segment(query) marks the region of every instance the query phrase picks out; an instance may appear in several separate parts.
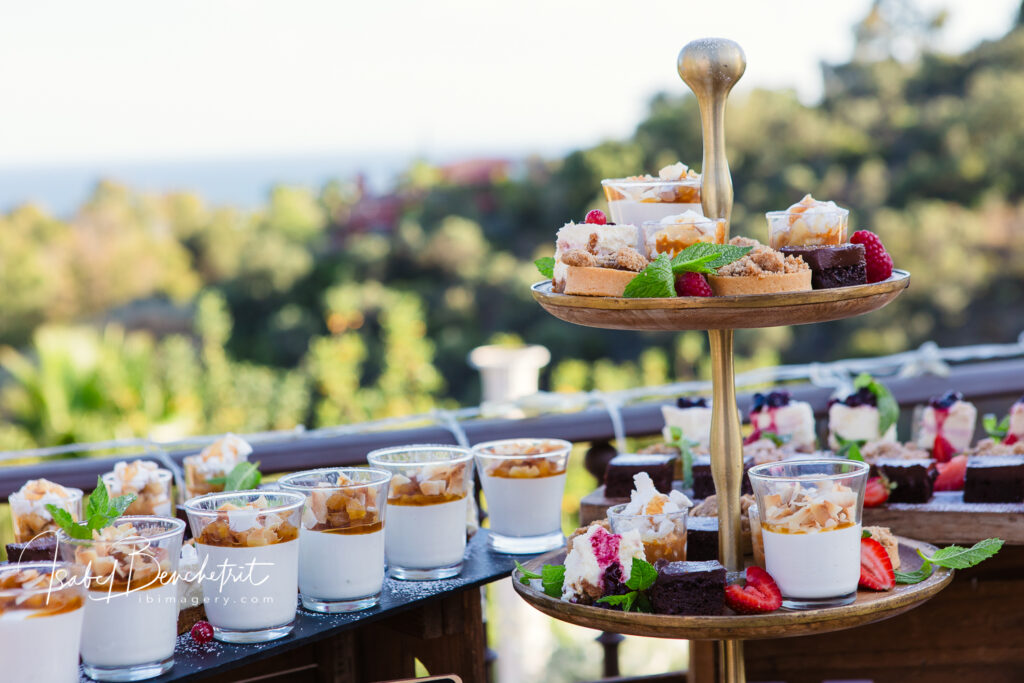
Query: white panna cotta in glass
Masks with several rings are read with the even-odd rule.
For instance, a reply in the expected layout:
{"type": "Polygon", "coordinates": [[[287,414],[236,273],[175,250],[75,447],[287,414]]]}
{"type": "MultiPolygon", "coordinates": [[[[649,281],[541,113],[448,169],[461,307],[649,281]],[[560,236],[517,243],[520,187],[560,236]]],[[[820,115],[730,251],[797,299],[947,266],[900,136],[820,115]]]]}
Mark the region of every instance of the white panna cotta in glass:
{"type": "Polygon", "coordinates": [[[368,460],[373,467],[389,471],[393,474],[388,493],[387,510],[386,555],[391,575],[395,578],[409,580],[430,580],[456,576],[461,571],[466,542],[468,499],[472,489],[471,451],[456,447],[423,445],[379,449],[368,454],[368,460]]]}
{"type": "Polygon", "coordinates": [[[283,490],[299,493],[305,497],[299,540],[299,587],[303,606],[312,611],[328,613],[354,611],[371,607],[379,602],[385,571],[385,515],[388,487],[392,474],[384,470],[360,468],[331,468],[296,473],[283,478],[279,482],[283,490]]]}
{"type": "Polygon", "coordinates": [[[551,439],[512,439],[477,444],[473,450],[480,476],[486,503],[490,528],[489,544],[495,550],[506,553],[539,553],[561,546],[564,542],[561,526],[562,502],[566,479],[566,469],[572,445],[567,441],[551,439]]]}
{"type": "Polygon", "coordinates": [[[778,584],[786,607],[797,609],[848,604],[855,599],[860,576],[861,518],[864,485],[869,468],[865,463],[838,459],[791,461],[754,466],[749,473],[756,497],[766,570],[778,584]]]}
{"type": "Polygon", "coordinates": [[[149,516],[128,516],[97,532],[89,540],[73,539],[62,533],[59,542],[63,556],[83,568],[88,579],[81,647],[82,660],[87,676],[101,680],[142,680],[160,675],[172,667],[177,633],[178,591],[175,578],[185,525],[181,520],[149,516]]]}
{"type": "Polygon", "coordinates": [[[202,584],[206,613],[217,639],[225,642],[246,643],[263,642],[283,637],[292,631],[297,605],[299,548],[298,535],[303,496],[288,492],[241,491],[207,495],[187,501],[186,507],[200,560],[204,565],[202,584]]]}
{"type": "Polygon", "coordinates": [[[79,650],[84,614],[82,570],[68,563],[36,562],[0,567],[0,665],[4,682],[77,683],[79,679],[79,650]]]}

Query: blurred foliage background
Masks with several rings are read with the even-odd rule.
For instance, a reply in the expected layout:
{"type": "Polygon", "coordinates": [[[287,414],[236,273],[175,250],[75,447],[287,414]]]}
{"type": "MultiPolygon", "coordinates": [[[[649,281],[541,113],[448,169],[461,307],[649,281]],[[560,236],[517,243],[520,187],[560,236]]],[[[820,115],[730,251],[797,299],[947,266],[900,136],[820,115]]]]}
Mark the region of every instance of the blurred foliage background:
{"type": "MultiPolygon", "coordinates": [[[[637,335],[570,327],[543,313],[530,297],[529,285],[539,279],[531,260],[551,253],[554,233],[562,224],[603,206],[600,179],[649,172],[677,160],[700,166],[700,121],[693,96],[661,94],[629,139],[605,141],[560,159],[476,160],[440,167],[414,162],[389,194],[370,194],[358,180],[330,182],[322,188],[276,187],[256,212],[206,204],[198,194],[144,194],[104,181],[72,217],[61,221],[39,206],[23,205],[0,217],[0,450],[133,436],[170,439],[194,434],[332,425],[479,401],[479,383],[465,361],[471,348],[497,338],[545,344],[554,354],[544,382],[550,390],[613,389],[706,375],[705,341],[701,334],[637,335]]],[[[894,27],[870,16],[857,27],[857,49],[849,64],[823,66],[825,96],[818,106],[803,106],[793,92],[760,90],[732,98],[727,117],[728,147],[736,194],[732,233],[766,238],[763,211],[787,207],[808,191],[852,209],[851,229],[866,227],[879,233],[899,266],[914,272],[913,287],[892,305],[866,319],[741,333],[737,340],[741,370],[752,366],[897,352],[931,339],[943,345],[1014,340],[1024,327],[1024,30],[1014,27],[1006,36],[955,56],[928,52],[927,33],[940,24],[894,27]],[[911,32],[921,50],[913,60],[896,61],[887,48],[896,30],[911,32]]]]}

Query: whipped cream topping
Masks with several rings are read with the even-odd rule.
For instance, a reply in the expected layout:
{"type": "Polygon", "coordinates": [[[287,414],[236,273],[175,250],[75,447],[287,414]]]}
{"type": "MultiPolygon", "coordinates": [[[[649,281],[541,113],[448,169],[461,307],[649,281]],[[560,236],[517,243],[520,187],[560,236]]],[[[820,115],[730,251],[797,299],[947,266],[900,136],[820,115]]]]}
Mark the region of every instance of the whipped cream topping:
{"type": "Polygon", "coordinates": [[[772,494],[765,495],[763,499],[765,509],[761,523],[772,531],[787,533],[810,533],[831,530],[856,524],[855,508],[857,503],[857,495],[851,488],[837,482],[808,486],[794,482],[779,485],[772,494]]]}
{"type": "Polygon", "coordinates": [[[767,215],[771,236],[771,247],[840,244],[845,240],[845,225],[849,212],[830,201],[824,202],[815,199],[808,193],[801,201],[791,206],[784,212],[771,212],[767,215]]]}
{"type": "Polygon", "coordinates": [[[832,213],[846,210],[841,208],[831,201],[822,201],[814,199],[812,195],[808,193],[798,202],[788,207],[787,212],[793,214],[801,214],[805,216],[832,213]]]}
{"type": "Polygon", "coordinates": [[[34,514],[46,520],[52,520],[52,516],[46,508],[46,504],[52,504],[60,508],[69,509],[72,502],[76,496],[80,496],[80,492],[70,490],[60,485],[45,479],[28,480],[17,492],[11,494],[9,498],[12,514],[20,516],[34,514]]]}
{"type": "Polygon", "coordinates": [[[666,226],[675,225],[692,225],[697,229],[705,233],[713,233],[715,228],[715,221],[704,216],[700,213],[692,210],[687,210],[682,213],[666,216],[661,219],[659,223],[666,226]]]}
{"type": "Polygon", "coordinates": [[[689,169],[690,168],[681,162],[665,166],[659,170],[658,176],[660,180],[668,181],[681,180],[688,177],[695,177],[698,175],[689,169]]]}
{"type": "Polygon", "coordinates": [[[137,493],[153,482],[161,482],[161,478],[168,480],[169,471],[160,468],[156,463],[149,461],[136,460],[132,462],[122,461],[115,464],[114,471],[104,476],[104,481],[111,496],[119,496],[126,492],[132,492],[137,493]]]}
{"type": "Polygon", "coordinates": [[[238,463],[246,460],[253,450],[249,444],[238,436],[229,433],[204,449],[199,455],[188,459],[198,472],[208,478],[228,474],[238,463]]]}
{"type": "Polygon", "coordinates": [[[633,527],[639,531],[644,541],[667,537],[677,529],[677,520],[673,519],[673,514],[690,508],[694,504],[681,492],[673,489],[668,495],[658,492],[647,472],[641,472],[634,475],[634,489],[631,493],[631,500],[621,512],[625,515],[635,515],[639,517],[633,521],[633,527]]]}

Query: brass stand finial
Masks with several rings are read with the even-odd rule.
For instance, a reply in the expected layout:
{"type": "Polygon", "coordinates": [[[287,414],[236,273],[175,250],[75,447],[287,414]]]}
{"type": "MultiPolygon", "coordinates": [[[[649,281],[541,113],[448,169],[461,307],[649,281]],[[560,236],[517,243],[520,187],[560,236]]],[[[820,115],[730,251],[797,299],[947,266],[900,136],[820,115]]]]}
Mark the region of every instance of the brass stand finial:
{"type": "Polygon", "coordinates": [[[746,67],[746,57],[741,47],[734,41],[718,38],[706,38],[690,42],[680,52],[677,62],[678,74],[696,95],[700,109],[703,129],[702,204],[706,216],[729,220],[733,201],[733,188],[725,150],[724,119],[726,99],[732,88],[742,76],[746,67]]]}

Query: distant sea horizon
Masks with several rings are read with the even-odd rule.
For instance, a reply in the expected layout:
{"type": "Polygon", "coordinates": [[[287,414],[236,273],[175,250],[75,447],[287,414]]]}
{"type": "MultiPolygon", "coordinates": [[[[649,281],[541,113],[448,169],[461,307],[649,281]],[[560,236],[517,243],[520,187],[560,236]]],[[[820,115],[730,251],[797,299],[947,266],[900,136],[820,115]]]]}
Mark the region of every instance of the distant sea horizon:
{"type": "Polygon", "coordinates": [[[332,179],[349,180],[362,173],[371,189],[381,193],[391,188],[399,175],[416,159],[425,159],[432,163],[448,163],[462,159],[489,157],[520,159],[528,156],[526,152],[481,151],[475,152],[455,152],[433,155],[394,152],[378,154],[358,153],[294,154],[201,159],[79,163],[0,167],[0,212],[6,213],[18,206],[30,203],[38,204],[58,218],[69,218],[90,195],[100,180],[116,181],[140,192],[164,193],[178,191],[195,192],[210,205],[230,205],[251,210],[263,203],[273,185],[284,184],[318,188],[332,179]]]}

